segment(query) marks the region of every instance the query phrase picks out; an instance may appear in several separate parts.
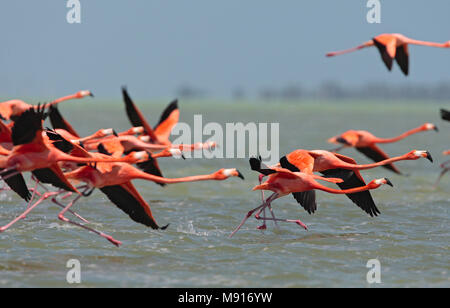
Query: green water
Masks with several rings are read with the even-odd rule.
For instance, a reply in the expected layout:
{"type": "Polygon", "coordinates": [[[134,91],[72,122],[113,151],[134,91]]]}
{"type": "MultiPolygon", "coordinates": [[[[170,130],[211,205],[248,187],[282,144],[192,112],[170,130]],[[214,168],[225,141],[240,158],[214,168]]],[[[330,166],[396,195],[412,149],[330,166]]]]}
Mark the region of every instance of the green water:
{"type": "MultiPolygon", "coordinates": [[[[57,218],[58,208],[48,202],[39,207],[24,220],[0,236],[0,286],[38,286],[42,287],[69,286],[66,281],[68,259],[78,259],[81,263],[82,286],[93,287],[369,287],[450,287],[449,236],[450,176],[446,177],[435,190],[432,186],[439,173],[439,164],[445,160],[440,153],[449,147],[450,124],[439,120],[438,109],[445,106],[430,102],[369,103],[353,102],[322,103],[318,102],[280,104],[276,103],[202,103],[181,102],[181,121],[192,123],[194,114],[203,114],[203,122],[280,122],[280,154],[286,153],[298,148],[313,149],[333,147],[325,142],[330,137],[348,129],[366,129],[381,137],[391,137],[426,122],[437,123],[441,132],[424,132],[397,143],[382,145],[389,155],[399,155],[413,149],[427,149],[434,155],[434,164],[422,160],[397,163],[398,167],[410,176],[398,176],[385,169],[368,170],[363,173],[366,180],[388,176],[396,187],[382,187],[372,193],[382,215],[371,219],[345,197],[318,192],[319,211],[309,216],[290,196],[273,202],[278,217],[299,218],[309,226],[309,232],[291,224],[280,224],[280,231],[269,223],[266,232],[255,230],[259,223],[252,218],[231,240],[227,237],[247,211],[260,204],[260,195],[250,190],[257,182],[256,174],[250,171],[247,159],[181,160],[161,159],[160,164],[165,176],[174,177],[213,172],[222,167],[238,167],[246,178],[246,182],[234,177],[224,182],[207,182],[180,184],[162,188],[152,183],[135,181],[138,190],[150,204],[159,224],[171,223],[167,231],[153,231],[135,223],[113,205],[98,191],[78,204],[75,209],[92,222],[94,227],[112,235],[123,242],[122,248],[116,248],[102,238],[73,226],[59,222],[57,218]],[[381,285],[369,285],[366,280],[366,261],[377,258],[381,263],[381,285]]],[[[61,106],[61,111],[83,135],[101,128],[113,127],[119,131],[129,128],[121,103],[89,100],[61,106]]],[[[5,225],[27,206],[10,192],[1,192],[0,197],[0,223],[5,225]]],[[[138,102],[152,123],[156,123],[164,104],[138,102]]],[[[351,156],[361,163],[367,163],[367,159],[352,149],[341,152],[351,156]]]]}

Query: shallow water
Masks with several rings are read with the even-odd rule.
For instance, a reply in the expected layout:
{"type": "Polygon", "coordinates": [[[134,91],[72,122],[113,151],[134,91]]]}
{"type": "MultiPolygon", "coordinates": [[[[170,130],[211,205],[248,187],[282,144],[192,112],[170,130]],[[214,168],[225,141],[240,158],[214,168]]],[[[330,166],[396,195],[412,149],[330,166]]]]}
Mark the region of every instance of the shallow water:
{"type": "MultiPolygon", "coordinates": [[[[368,170],[363,173],[367,180],[387,176],[394,184],[394,188],[385,186],[372,193],[382,215],[371,219],[345,197],[318,192],[319,211],[310,216],[289,196],[273,202],[278,217],[299,218],[309,226],[309,232],[290,224],[281,224],[278,231],[270,222],[265,232],[255,230],[259,223],[252,218],[231,240],[228,236],[247,211],[260,204],[260,195],[250,190],[257,182],[256,174],[250,171],[247,159],[181,160],[161,159],[160,164],[165,176],[174,177],[211,172],[222,167],[238,167],[246,178],[245,182],[235,177],[224,182],[207,182],[180,184],[162,188],[152,183],[135,181],[138,190],[150,204],[159,224],[171,223],[167,231],[153,231],[133,222],[97,191],[74,208],[97,228],[123,242],[122,248],[116,248],[104,239],[73,226],[62,223],[56,218],[59,208],[48,202],[37,208],[28,217],[0,236],[0,287],[38,286],[43,287],[66,286],[67,260],[76,258],[81,262],[82,286],[97,287],[374,287],[366,282],[367,260],[377,258],[381,263],[381,287],[450,287],[449,236],[450,176],[445,177],[437,189],[432,187],[439,173],[439,164],[445,160],[440,153],[449,147],[450,124],[440,121],[438,114],[439,105],[434,103],[370,103],[348,102],[322,103],[318,102],[296,103],[180,103],[182,121],[192,124],[193,114],[203,114],[203,122],[280,122],[280,153],[286,153],[298,148],[333,148],[325,140],[348,129],[366,129],[381,137],[390,137],[426,122],[434,122],[441,128],[440,132],[425,132],[396,143],[381,146],[391,155],[399,155],[414,149],[428,149],[436,160],[432,165],[426,160],[402,162],[396,165],[410,176],[398,176],[385,169],[368,170]]],[[[112,126],[119,131],[129,128],[121,103],[91,101],[63,105],[60,110],[82,134],[112,126]]],[[[10,192],[0,192],[0,223],[4,225],[27,206],[10,192]]],[[[164,104],[138,102],[152,123],[156,122],[164,104]]],[[[362,163],[369,161],[351,148],[342,152],[362,163]]]]}

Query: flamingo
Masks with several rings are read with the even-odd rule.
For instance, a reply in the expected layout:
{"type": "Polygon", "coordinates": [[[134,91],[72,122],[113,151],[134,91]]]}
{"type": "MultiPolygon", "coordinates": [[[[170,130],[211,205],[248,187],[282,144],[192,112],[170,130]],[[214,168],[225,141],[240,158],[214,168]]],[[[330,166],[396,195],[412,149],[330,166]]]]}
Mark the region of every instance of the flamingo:
{"type": "MultiPolygon", "coordinates": [[[[14,120],[24,112],[30,108],[36,108],[38,107],[29,104],[21,100],[11,100],[0,103],[0,117],[6,120],[14,120]]],[[[84,90],[71,95],[65,96],[57,99],[43,106],[46,108],[64,101],[75,99],[80,99],[89,96],[93,97],[94,95],[90,91],[84,90]]]]}
{"type": "MultiPolygon", "coordinates": [[[[124,162],[133,163],[148,160],[148,154],[144,152],[132,153],[122,158],[98,157],[78,157],[66,154],[55,146],[56,142],[51,143],[50,138],[44,139],[43,134],[42,123],[44,116],[44,109],[40,107],[36,109],[32,108],[24,112],[16,121],[12,129],[12,139],[15,146],[7,156],[0,156],[0,176],[10,185],[8,180],[14,179],[14,184],[10,187],[26,200],[30,200],[29,191],[21,175],[22,172],[31,171],[39,182],[51,184],[63,190],[79,193],[77,189],[66,179],[58,164],[61,161],[80,163],[111,162],[124,162]]],[[[66,144],[59,144],[65,147],[76,147],[70,142],[66,144]]],[[[38,204],[51,195],[47,194],[38,201],[38,204]]],[[[25,214],[18,216],[22,218],[29,212],[30,203],[25,214]]],[[[8,224],[8,227],[0,228],[0,232],[4,231],[12,224],[8,224]]],[[[82,148],[78,148],[78,152],[83,152],[82,148]]]]}
{"type": "MultiPolygon", "coordinates": [[[[328,142],[333,143],[340,144],[343,146],[333,151],[338,151],[345,147],[353,147],[360,152],[375,162],[379,162],[383,160],[389,159],[388,155],[375,144],[380,143],[391,143],[396,142],[416,133],[432,130],[438,131],[437,126],[431,123],[426,123],[418,127],[410,130],[394,138],[378,138],[368,131],[362,130],[350,130],[338,136],[328,139],[328,142]]],[[[383,167],[388,169],[398,174],[402,174],[393,163],[385,164],[383,167]]]]}
{"type": "MultiPolygon", "coordinates": [[[[448,160],[441,164],[440,166],[442,169],[442,170],[434,186],[437,187],[441,179],[444,175],[446,173],[450,170],[450,160],[448,160]]],[[[443,109],[440,110],[441,118],[446,121],[450,121],[450,111],[443,109]]],[[[442,154],[446,156],[446,155],[450,155],[450,150],[447,150],[442,152],[442,154]]]]}
{"type": "Polygon", "coordinates": [[[353,48],[341,51],[327,53],[326,56],[329,57],[340,55],[369,47],[375,46],[379,50],[382,59],[389,71],[393,70],[392,69],[394,59],[395,59],[405,76],[409,74],[409,56],[408,45],[419,45],[443,48],[450,48],[450,41],[443,43],[438,43],[415,40],[407,37],[401,34],[393,33],[395,34],[382,34],[375,37],[373,39],[353,48]]]}
{"type": "MultiPolygon", "coordinates": [[[[70,180],[86,182],[87,186],[86,190],[98,188],[107,196],[109,200],[117,206],[128,215],[134,221],[144,225],[153,229],[166,229],[168,225],[161,227],[157,224],[149,205],[138,192],[131,181],[135,179],[145,180],[159,183],[168,184],[213,180],[220,181],[224,180],[230,177],[239,177],[245,179],[240,172],[235,168],[229,169],[221,169],[211,174],[205,175],[200,175],[169,179],[149,174],[135,168],[131,165],[126,163],[97,163],[95,167],[89,166],[83,166],[76,170],[66,173],[65,176],[70,180]]],[[[71,202],[67,206],[57,217],[61,220],[76,225],[95,233],[105,238],[116,246],[120,246],[122,244],[110,236],[93,229],[72,221],[64,217],[65,212],[70,209],[81,196],[80,194],[71,202]]]]}
{"type": "Polygon", "coordinates": [[[198,143],[194,145],[173,145],[169,139],[171,132],[179,120],[178,100],[175,100],[170,103],[162,113],[159,121],[153,129],[151,127],[139,109],[134,103],[130,97],[126,88],[122,87],[122,92],[128,118],[133,126],[142,126],[148,138],[146,142],[161,144],[174,147],[179,147],[180,149],[185,151],[190,150],[194,150],[205,149],[210,150],[217,146],[215,142],[198,143]]]}
{"type": "Polygon", "coordinates": [[[265,221],[267,220],[289,222],[293,222],[307,230],[307,226],[299,220],[277,219],[272,213],[272,218],[262,218],[259,216],[266,207],[270,207],[272,202],[277,199],[292,193],[303,192],[318,189],[329,193],[338,194],[350,194],[375,189],[385,184],[392,186],[392,183],[386,178],[377,179],[372,181],[368,184],[360,187],[342,190],[338,190],[327,187],[316,181],[319,180],[338,184],[344,181],[339,178],[326,178],[312,174],[301,172],[293,172],[287,169],[278,167],[262,168],[261,161],[255,158],[250,158],[250,164],[253,170],[256,170],[262,174],[268,176],[267,181],[254,187],[253,190],[269,190],[274,193],[264,201],[263,204],[249,211],[237,228],[231,233],[230,238],[241,228],[248,218],[252,216],[257,210],[256,218],[265,221]]]}
{"type": "MultiPolygon", "coordinates": [[[[322,150],[314,150],[310,151],[298,149],[288,154],[280,159],[280,166],[294,172],[302,172],[311,174],[314,172],[321,172],[324,177],[341,178],[344,182],[336,184],[342,189],[348,189],[366,185],[364,180],[359,171],[386,165],[397,161],[410,160],[416,160],[421,158],[425,158],[433,162],[431,155],[428,151],[413,150],[403,155],[384,160],[376,163],[360,165],[352,158],[340,154],[322,150]]],[[[377,216],[380,212],[377,208],[369,191],[364,191],[347,195],[355,204],[371,216],[377,216]]],[[[317,209],[315,191],[309,191],[292,193],[294,197],[301,206],[310,214],[314,213],[317,209]]]]}

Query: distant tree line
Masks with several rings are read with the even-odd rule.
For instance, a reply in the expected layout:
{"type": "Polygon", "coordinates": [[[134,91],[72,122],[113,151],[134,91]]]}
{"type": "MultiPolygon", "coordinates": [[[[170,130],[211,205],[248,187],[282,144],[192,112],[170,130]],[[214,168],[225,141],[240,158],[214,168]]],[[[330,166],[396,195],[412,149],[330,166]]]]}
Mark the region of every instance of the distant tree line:
{"type": "MultiPolygon", "coordinates": [[[[249,93],[243,86],[239,86],[233,89],[230,94],[231,98],[235,100],[256,99],[267,101],[279,100],[277,101],[289,101],[305,99],[339,100],[358,99],[411,100],[423,100],[450,101],[450,81],[430,85],[424,84],[402,84],[394,85],[383,82],[372,82],[359,86],[346,87],[337,81],[326,81],[314,88],[307,88],[303,87],[299,84],[293,84],[278,88],[272,87],[266,87],[262,88],[256,93],[249,93]]],[[[184,99],[198,99],[207,98],[215,95],[202,89],[188,85],[182,85],[176,92],[177,97],[184,99]]]]}

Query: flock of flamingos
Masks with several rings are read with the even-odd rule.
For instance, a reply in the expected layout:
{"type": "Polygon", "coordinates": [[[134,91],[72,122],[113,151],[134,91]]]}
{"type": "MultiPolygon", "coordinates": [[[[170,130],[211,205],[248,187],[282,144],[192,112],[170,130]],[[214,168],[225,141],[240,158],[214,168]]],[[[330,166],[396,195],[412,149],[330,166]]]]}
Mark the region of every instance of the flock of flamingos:
{"type": "MultiPolygon", "coordinates": [[[[93,96],[90,91],[81,91],[73,95],[60,98],[47,104],[34,106],[19,100],[12,100],[0,103],[0,176],[5,184],[2,190],[11,190],[27,202],[27,210],[0,229],[2,233],[28,215],[36,206],[49,199],[63,209],[58,216],[60,220],[80,227],[101,236],[117,246],[123,244],[109,235],[88,226],[90,222],[71,209],[82,197],[88,197],[97,187],[114,204],[136,222],[151,228],[164,230],[168,227],[158,225],[147,202],[143,199],[132,183],[133,179],[142,179],[164,185],[177,183],[199,181],[221,181],[233,177],[245,178],[236,168],[222,169],[210,174],[178,178],[164,178],[156,160],[165,157],[182,157],[185,152],[212,149],[217,145],[213,143],[183,144],[171,144],[169,137],[179,118],[179,111],[177,101],[172,102],[163,112],[157,126],[151,127],[124,87],[122,88],[126,112],[132,126],[129,130],[117,133],[112,129],[103,129],[83,138],[63,117],[56,106],[59,102],[93,96]],[[31,171],[31,185],[29,188],[22,175],[31,171]],[[53,128],[44,128],[43,123],[48,116],[53,128]],[[68,213],[74,215],[73,220],[66,217],[68,213]]],[[[424,158],[433,161],[429,151],[413,150],[403,155],[390,158],[377,144],[397,142],[413,134],[438,129],[434,124],[426,123],[393,138],[380,138],[367,131],[350,130],[327,141],[341,145],[335,151],[298,149],[282,157],[276,166],[265,166],[259,158],[250,158],[250,168],[259,173],[259,184],[252,190],[261,190],[262,204],[247,213],[243,220],[230,236],[234,235],[252,215],[262,223],[257,229],[264,230],[268,221],[293,223],[307,229],[306,225],[298,219],[280,219],[275,216],[272,206],[274,200],[292,194],[295,199],[310,215],[317,210],[315,190],[320,190],[334,194],[343,194],[370,216],[376,216],[380,213],[369,191],[386,184],[393,186],[387,178],[376,179],[366,183],[359,171],[381,166],[397,174],[401,174],[394,162],[424,158]],[[375,163],[360,165],[352,158],[337,153],[343,147],[353,147],[375,163]],[[322,185],[320,181],[338,184],[338,190],[322,185]],[[268,198],[263,195],[265,190],[273,192],[268,198]]],[[[410,44],[449,48],[450,41],[442,44],[413,40],[399,34],[382,34],[357,47],[339,52],[327,53],[330,57],[374,46],[378,49],[387,68],[391,70],[395,59],[406,76],[409,72],[409,55],[408,48],[410,44]]],[[[441,118],[450,122],[450,112],[441,109],[441,118]]],[[[450,169],[450,160],[442,165],[443,169],[439,179],[450,169]]]]}

